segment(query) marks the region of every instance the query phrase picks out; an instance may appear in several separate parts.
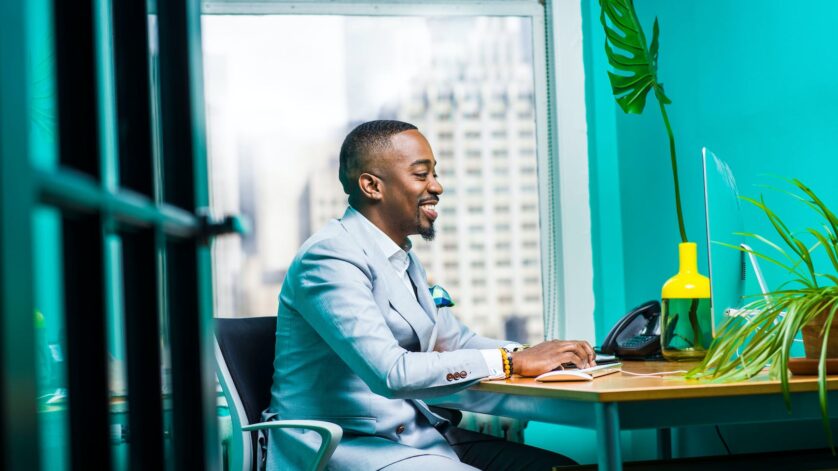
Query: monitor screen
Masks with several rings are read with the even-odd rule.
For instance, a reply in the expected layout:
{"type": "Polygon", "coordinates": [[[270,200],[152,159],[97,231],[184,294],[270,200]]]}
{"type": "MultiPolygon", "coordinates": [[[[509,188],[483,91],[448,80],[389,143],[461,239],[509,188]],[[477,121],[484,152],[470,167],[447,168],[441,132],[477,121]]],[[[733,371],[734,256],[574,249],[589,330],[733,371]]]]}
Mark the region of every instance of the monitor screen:
{"type": "Polygon", "coordinates": [[[729,244],[737,247],[745,241],[743,236],[736,234],[742,232],[744,224],[741,204],[735,178],[729,165],[707,148],[702,148],[702,156],[704,175],[704,189],[707,245],[709,276],[711,283],[711,309],[716,327],[724,320],[724,312],[731,308],[741,307],[745,286],[745,274],[744,253],[724,245],[729,244]]]}

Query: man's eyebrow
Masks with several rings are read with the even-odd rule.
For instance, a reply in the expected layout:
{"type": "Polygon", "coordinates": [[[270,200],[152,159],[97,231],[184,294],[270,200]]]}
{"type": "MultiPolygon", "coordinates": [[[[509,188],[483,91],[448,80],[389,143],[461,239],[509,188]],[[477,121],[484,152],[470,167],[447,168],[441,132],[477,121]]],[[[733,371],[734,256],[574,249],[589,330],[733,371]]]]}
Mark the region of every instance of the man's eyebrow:
{"type": "Polygon", "coordinates": [[[433,163],[431,159],[420,159],[415,161],[410,164],[411,167],[419,165],[426,165],[430,166],[433,163]]]}

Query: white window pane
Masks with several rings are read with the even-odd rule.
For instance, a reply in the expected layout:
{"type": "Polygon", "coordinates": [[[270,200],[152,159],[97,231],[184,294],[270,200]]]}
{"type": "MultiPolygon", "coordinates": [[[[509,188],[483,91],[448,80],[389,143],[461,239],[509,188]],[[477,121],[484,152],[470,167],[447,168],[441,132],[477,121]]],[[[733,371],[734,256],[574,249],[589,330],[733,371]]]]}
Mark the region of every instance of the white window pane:
{"type": "Polygon", "coordinates": [[[398,119],[417,125],[433,146],[444,191],[441,199],[436,241],[429,244],[417,238],[413,244],[433,283],[444,285],[457,303],[454,314],[481,334],[535,343],[543,336],[541,286],[539,271],[539,240],[533,95],[532,33],[528,17],[462,17],[208,16],[203,21],[212,206],[217,213],[241,213],[252,219],[254,231],[241,239],[221,238],[214,245],[215,311],[220,316],[266,315],[276,312],[278,292],[288,266],[301,243],[330,219],[341,215],[347,202],[337,178],[337,157],[344,136],[358,123],[375,119],[398,119]]]}

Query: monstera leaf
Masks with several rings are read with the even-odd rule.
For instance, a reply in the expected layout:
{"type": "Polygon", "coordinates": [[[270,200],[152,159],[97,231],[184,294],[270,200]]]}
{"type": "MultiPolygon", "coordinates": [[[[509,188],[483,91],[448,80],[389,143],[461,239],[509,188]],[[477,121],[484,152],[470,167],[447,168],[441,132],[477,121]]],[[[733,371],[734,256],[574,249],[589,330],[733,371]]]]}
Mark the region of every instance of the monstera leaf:
{"type": "Polygon", "coordinates": [[[672,103],[664,93],[663,86],[657,79],[657,62],[659,29],[657,17],[654,21],[652,43],[646,47],[646,39],[637,17],[632,0],[599,0],[602,12],[600,19],[606,34],[605,46],[609,62],[615,71],[608,73],[615,98],[625,113],[642,114],[649,91],[654,90],[657,98],[663,104],[672,103]]]}
{"type": "Polygon", "coordinates": [[[608,72],[614,95],[619,105],[625,113],[641,114],[644,110],[648,93],[654,89],[669,139],[670,155],[673,178],[675,201],[679,230],[682,242],[688,242],[684,221],[680,195],[675,140],[665,106],[671,103],[657,77],[657,66],[659,27],[657,18],[655,19],[651,44],[647,48],[646,39],[637,17],[632,0],[599,0],[601,11],[600,19],[606,35],[605,47],[609,63],[614,70],[608,72]]]}

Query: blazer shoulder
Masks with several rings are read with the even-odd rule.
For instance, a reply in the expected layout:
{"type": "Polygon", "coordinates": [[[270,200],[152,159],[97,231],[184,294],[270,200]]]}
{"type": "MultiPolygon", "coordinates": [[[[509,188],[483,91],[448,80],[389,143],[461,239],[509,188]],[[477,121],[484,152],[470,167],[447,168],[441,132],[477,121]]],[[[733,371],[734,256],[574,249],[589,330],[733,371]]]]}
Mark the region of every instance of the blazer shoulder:
{"type": "Polygon", "coordinates": [[[359,245],[354,237],[336,220],[332,220],[322,229],[307,239],[298,252],[289,271],[294,268],[298,268],[302,265],[329,263],[330,261],[339,262],[346,262],[355,265],[367,272],[366,268],[369,264],[364,248],[359,245]]]}

